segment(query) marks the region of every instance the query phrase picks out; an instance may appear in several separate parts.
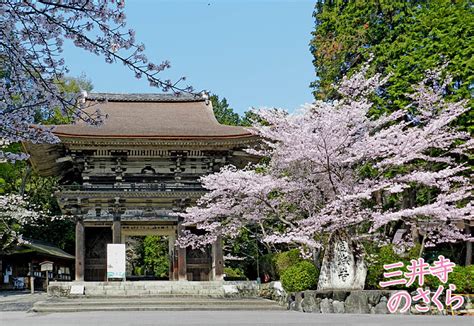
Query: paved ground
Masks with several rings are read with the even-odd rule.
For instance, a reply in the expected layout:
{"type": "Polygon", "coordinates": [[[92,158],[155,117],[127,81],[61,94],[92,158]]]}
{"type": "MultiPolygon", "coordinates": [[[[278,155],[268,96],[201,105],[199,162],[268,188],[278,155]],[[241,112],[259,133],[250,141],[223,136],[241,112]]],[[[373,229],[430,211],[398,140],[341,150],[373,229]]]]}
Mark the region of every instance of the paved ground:
{"type": "Polygon", "coordinates": [[[28,292],[16,291],[0,291],[0,311],[28,311],[32,307],[35,302],[39,301],[46,300],[47,296],[45,292],[39,292],[32,294],[28,292]]]}
{"type": "Polygon", "coordinates": [[[152,312],[95,312],[38,314],[22,312],[0,312],[0,325],[30,326],[81,325],[119,326],[123,325],[136,326],[146,326],[157,325],[161,326],[172,325],[184,325],[188,326],[199,325],[286,325],[322,325],[326,326],[341,325],[352,325],[369,326],[373,325],[396,326],[414,326],[427,325],[431,326],[444,325],[474,325],[474,317],[428,316],[375,315],[321,314],[312,314],[284,311],[267,311],[249,312],[227,311],[216,312],[206,311],[152,312]]]}
{"type": "Polygon", "coordinates": [[[352,325],[369,326],[373,325],[396,326],[411,325],[415,326],[460,325],[474,325],[474,317],[430,316],[373,315],[324,314],[313,314],[285,311],[129,311],[53,313],[46,314],[27,312],[35,302],[47,299],[45,293],[36,293],[32,295],[25,292],[0,292],[0,325],[28,326],[83,325],[91,326],[95,325],[104,326],[110,325],[119,326],[183,325],[189,326],[198,325],[286,325],[324,325],[352,325]]]}

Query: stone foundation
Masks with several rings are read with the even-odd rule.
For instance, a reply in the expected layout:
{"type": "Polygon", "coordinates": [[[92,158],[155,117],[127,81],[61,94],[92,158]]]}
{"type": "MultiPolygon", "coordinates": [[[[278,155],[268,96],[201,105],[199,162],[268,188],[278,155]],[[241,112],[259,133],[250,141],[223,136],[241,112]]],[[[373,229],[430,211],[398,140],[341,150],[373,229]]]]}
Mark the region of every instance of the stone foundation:
{"type": "Polygon", "coordinates": [[[238,298],[253,297],[258,297],[259,289],[257,282],[253,281],[206,281],[200,282],[178,281],[133,281],[129,282],[51,282],[48,287],[48,295],[56,297],[75,297],[79,296],[88,297],[126,297],[181,296],[196,296],[213,297],[217,298],[222,297],[234,297],[238,298]],[[81,293],[75,293],[70,289],[74,286],[81,286],[81,293]]]}
{"type": "MultiPolygon", "coordinates": [[[[293,293],[286,293],[279,282],[273,282],[259,285],[256,281],[223,281],[195,282],[183,281],[179,282],[159,281],[135,281],[133,282],[51,282],[48,288],[48,295],[58,297],[159,297],[196,297],[219,298],[254,298],[258,296],[275,301],[281,306],[291,310],[309,313],[338,313],[361,314],[388,314],[387,301],[396,290],[388,290],[318,291],[310,290],[293,293]],[[73,286],[83,286],[81,294],[71,293],[71,288],[73,286]]],[[[465,295],[465,305],[453,313],[455,314],[474,313],[474,296],[465,295]]],[[[438,315],[452,313],[449,309],[439,312],[433,304],[428,314],[438,315]]],[[[420,314],[413,306],[418,302],[413,302],[411,309],[407,314],[420,314]]],[[[444,302],[444,297],[440,297],[441,302],[444,302]]]]}
{"type": "MultiPolygon", "coordinates": [[[[280,282],[270,282],[272,283],[262,284],[260,290],[260,296],[277,301],[281,305],[286,306],[288,310],[292,310],[309,313],[339,313],[362,314],[389,314],[387,307],[387,302],[391,295],[398,290],[362,290],[344,291],[340,290],[334,291],[319,291],[309,290],[301,292],[291,293],[286,293],[283,289],[280,282]]],[[[463,313],[470,313],[474,312],[474,307],[473,303],[474,299],[474,295],[464,295],[465,301],[464,306],[454,312],[454,314],[463,313]]],[[[433,304],[430,312],[424,314],[440,315],[451,314],[452,312],[446,309],[440,312],[433,304]]],[[[412,308],[405,314],[421,314],[414,307],[417,302],[412,302],[412,308]]],[[[439,299],[444,303],[444,296],[439,299]]]]}

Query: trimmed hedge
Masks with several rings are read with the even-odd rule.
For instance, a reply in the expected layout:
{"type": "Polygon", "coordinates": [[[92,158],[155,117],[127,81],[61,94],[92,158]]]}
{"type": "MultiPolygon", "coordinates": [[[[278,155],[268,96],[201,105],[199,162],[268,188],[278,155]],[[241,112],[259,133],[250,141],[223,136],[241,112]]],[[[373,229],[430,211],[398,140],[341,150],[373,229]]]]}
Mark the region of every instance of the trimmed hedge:
{"type": "MultiPolygon", "coordinates": [[[[393,263],[400,261],[404,262],[405,268],[401,269],[403,272],[407,272],[406,266],[410,265],[410,260],[418,258],[419,250],[420,246],[415,246],[402,256],[394,252],[393,245],[386,245],[379,248],[366,247],[368,255],[367,260],[368,269],[365,289],[381,289],[379,282],[388,280],[383,277],[384,270],[383,265],[393,263]]],[[[438,278],[429,275],[425,277],[425,281],[424,285],[434,291],[442,284],[446,289],[449,284],[456,284],[456,293],[474,293],[474,265],[465,267],[457,265],[449,275],[448,282],[444,285],[438,278]]],[[[406,289],[405,285],[398,285],[390,287],[390,289],[406,289]]],[[[407,289],[409,290],[414,290],[418,286],[416,282],[407,289]]]]}
{"type": "MultiPolygon", "coordinates": [[[[415,246],[402,256],[398,254],[394,251],[394,248],[392,244],[378,247],[367,245],[365,249],[367,254],[366,258],[367,264],[367,273],[365,285],[365,289],[382,289],[378,283],[386,280],[383,275],[385,271],[383,267],[384,264],[390,264],[402,261],[407,266],[412,258],[417,260],[420,246],[415,246]]],[[[407,289],[403,284],[390,287],[390,289],[407,289]]],[[[410,288],[416,288],[413,284],[410,288]]],[[[406,267],[403,271],[407,272],[406,267]]]]}
{"type": "Polygon", "coordinates": [[[451,284],[456,285],[455,293],[465,293],[469,294],[474,292],[474,265],[464,267],[462,266],[455,266],[451,272],[448,277],[448,282],[444,284],[436,277],[432,276],[427,276],[425,279],[425,285],[429,287],[433,292],[437,289],[439,285],[444,285],[445,289],[451,284]]]}
{"type": "Polygon", "coordinates": [[[315,288],[317,284],[318,272],[314,264],[308,261],[300,261],[294,265],[287,268],[281,275],[281,280],[283,288],[288,292],[297,292],[315,288]]]}
{"type": "Polygon", "coordinates": [[[224,267],[225,280],[248,280],[243,270],[240,268],[224,267]]]}
{"type": "Polygon", "coordinates": [[[277,273],[281,276],[285,271],[285,270],[294,265],[298,263],[303,261],[303,260],[300,256],[300,251],[297,249],[294,249],[276,254],[275,259],[275,264],[277,273]]]}
{"type": "Polygon", "coordinates": [[[300,256],[300,251],[297,249],[293,249],[288,251],[268,254],[261,256],[259,262],[261,275],[267,274],[270,275],[271,279],[276,280],[280,279],[284,271],[291,266],[292,266],[304,260],[300,256]]]}

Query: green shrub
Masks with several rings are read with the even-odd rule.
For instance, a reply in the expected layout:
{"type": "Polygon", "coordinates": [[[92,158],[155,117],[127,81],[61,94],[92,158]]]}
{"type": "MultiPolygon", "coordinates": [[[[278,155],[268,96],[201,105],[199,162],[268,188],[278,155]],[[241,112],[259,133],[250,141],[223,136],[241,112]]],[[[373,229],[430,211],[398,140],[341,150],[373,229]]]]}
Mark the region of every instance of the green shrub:
{"type": "Polygon", "coordinates": [[[285,271],[285,270],[294,265],[298,263],[303,261],[303,260],[300,256],[300,251],[297,249],[292,249],[292,250],[276,254],[275,260],[276,272],[281,276],[285,271]]]}
{"type": "Polygon", "coordinates": [[[451,272],[448,277],[448,282],[444,284],[437,277],[431,276],[427,276],[425,279],[425,285],[433,291],[440,285],[442,285],[446,288],[451,284],[456,285],[456,289],[455,293],[473,293],[474,289],[474,265],[464,267],[462,266],[455,266],[451,272]]]}
{"type": "Polygon", "coordinates": [[[133,275],[142,276],[144,275],[144,272],[143,267],[139,266],[136,266],[134,269],[133,275]]]}
{"type": "MultiPolygon", "coordinates": [[[[381,289],[379,282],[386,281],[383,275],[385,271],[383,267],[384,264],[390,264],[402,261],[407,266],[410,262],[411,259],[417,259],[418,257],[420,246],[415,246],[403,255],[397,254],[394,250],[393,245],[386,245],[381,247],[369,246],[365,247],[367,256],[366,257],[367,264],[366,289],[381,289]]],[[[406,289],[405,285],[391,286],[390,289],[406,289]]],[[[406,267],[401,271],[407,272],[406,267]]]]}
{"type": "Polygon", "coordinates": [[[225,267],[224,270],[224,274],[226,275],[226,279],[239,280],[246,280],[247,278],[243,270],[240,268],[225,267]]]}
{"type": "Polygon", "coordinates": [[[315,266],[311,262],[307,261],[300,261],[293,265],[288,267],[281,275],[281,280],[283,288],[288,292],[295,292],[302,291],[315,288],[317,284],[318,272],[315,266]]]}
{"type": "Polygon", "coordinates": [[[169,247],[166,239],[160,236],[146,236],[143,241],[143,258],[144,266],[145,270],[149,271],[153,275],[157,277],[164,278],[168,277],[169,271],[169,247]]]}
{"type": "Polygon", "coordinates": [[[380,289],[379,282],[384,280],[383,274],[384,270],[383,265],[393,263],[400,261],[400,257],[393,251],[393,247],[390,245],[380,247],[378,252],[374,250],[366,249],[367,253],[367,269],[366,284],[365,288],[370,289],[380,289]]]}

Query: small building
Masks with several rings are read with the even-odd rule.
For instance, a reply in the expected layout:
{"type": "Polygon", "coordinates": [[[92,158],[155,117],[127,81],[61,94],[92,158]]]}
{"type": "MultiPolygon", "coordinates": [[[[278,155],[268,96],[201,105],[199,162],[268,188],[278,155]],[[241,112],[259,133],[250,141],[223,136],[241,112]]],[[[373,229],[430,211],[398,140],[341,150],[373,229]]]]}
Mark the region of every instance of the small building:
{"type": "Polygon", "coordinates": [[[31,275],[34,277],[35,289],[41,289],[45,290],[48,281],[70,281],[72,278],[71,272],[73,271],[75,257],[67,253],[61,249],[51,244],[42,241],[30,239],[21,239],[16,247],[8,253],[0,256],[0,270],[2,274],[0,281],[0,289],[5,290],[30,288],[31,275]]]}
{"type": "Polygon", "coordinates": [[[204,97],[155,94],[114,94],[98,93],[87,96],[88,103],[100,101],[87,110],[99,109],[106,118],[104,124],[98,127],[81,122],[75,124],[55,126],[54,133],[62,141],[57,144],[24,144],[31,157],[32,166],[43,176],[59,176],[61,180],[61,189],[56,195],[63,213],[76,219],[76,253],[75,280],[101,281],[106,279],[106,248],[108,243],[125,243],[128,236],[158,235],[167,237],[169,245],[170,268],[169,275],[170,280],[220,280],[223,276],[223,258],[221,240],[205,251],[176,247],[175,240],[184,229],[175,213],[195,203],[205,192],[200,183],[201,176],[218,171],[224,165],[232,164],[238,167],[244,166],[252,159],[243,149],[256,142],[256,137],[243,127],[222,125],[217,122],[210,102],[204,97]]]}

